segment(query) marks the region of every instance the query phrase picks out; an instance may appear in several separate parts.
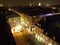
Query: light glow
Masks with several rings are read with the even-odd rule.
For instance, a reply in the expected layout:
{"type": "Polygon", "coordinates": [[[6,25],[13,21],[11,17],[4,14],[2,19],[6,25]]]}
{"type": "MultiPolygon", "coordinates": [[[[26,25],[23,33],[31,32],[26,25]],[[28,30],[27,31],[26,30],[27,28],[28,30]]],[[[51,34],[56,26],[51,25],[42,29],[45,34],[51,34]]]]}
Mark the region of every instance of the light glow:
{"type": "Polygon", "coordinates": [[[37,4],[40,6],[41,6],[41,3],[37,4]]]}
{"type": "Polygon", "coordinates": [[[20,25],[13,27],[11,31],[13,32],[11,33],[20,32],[22,30],[22,26],[20,25]]]}
{"type": "Polygon", "coordinates": [[[50,42],[48,45],[52,45],[50,42]]]}
{"type": "Polygon", "coordinates": [[[9,8],[8,10],[11,11],[13,9],[9,8]]]}

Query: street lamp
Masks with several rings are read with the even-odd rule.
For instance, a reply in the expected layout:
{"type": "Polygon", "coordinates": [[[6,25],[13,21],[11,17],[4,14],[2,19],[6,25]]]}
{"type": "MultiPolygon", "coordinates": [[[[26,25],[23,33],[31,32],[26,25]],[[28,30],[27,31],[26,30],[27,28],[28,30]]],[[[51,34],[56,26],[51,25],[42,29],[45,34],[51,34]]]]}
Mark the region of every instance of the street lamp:
{"type": "Polygon", "coordinates": [[[7,10],[12,11],[12,9],[10,8],[7,10]]]}
{"type": "Polygon", "coordinates": [[[50,45],[52,45],[52,43],[47,44],[50,45]]]}
{"type": "Polygon", "coordinates": [[[41,6],[41,3],[37,4],[40,6],[41,6]]]}

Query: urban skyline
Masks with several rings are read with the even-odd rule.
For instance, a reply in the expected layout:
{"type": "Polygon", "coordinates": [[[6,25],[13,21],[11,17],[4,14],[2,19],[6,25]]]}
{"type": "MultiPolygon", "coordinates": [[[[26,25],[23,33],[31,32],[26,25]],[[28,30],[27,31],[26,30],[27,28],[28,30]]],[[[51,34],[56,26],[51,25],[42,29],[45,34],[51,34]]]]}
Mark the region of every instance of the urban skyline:
{"type": "Polygon", "coordinates": [[[2,4],[6,6],[25,6],[30,4],[34,5],[38,5],[40,3],[43,5],[49,4],[50,5],[60,5],[60,1],[58,0],[0,0],[0,4],[2,4]]]}

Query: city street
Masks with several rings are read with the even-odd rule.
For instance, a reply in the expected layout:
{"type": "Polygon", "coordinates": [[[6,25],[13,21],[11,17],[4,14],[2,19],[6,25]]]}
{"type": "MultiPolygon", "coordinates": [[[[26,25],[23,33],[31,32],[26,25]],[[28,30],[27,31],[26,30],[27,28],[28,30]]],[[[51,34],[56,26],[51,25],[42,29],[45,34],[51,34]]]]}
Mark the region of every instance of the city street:
{"type": "Polygon", "coordinates": [[[7,1],[3,0],[0,0],[0,34],[1,32],[0,36],[1,34],[0,38],[1,36],[0,40],[0,42],[1,40],[0,45],[4,45],[2,44],[7,45],[60,45],[60,35],[59,37],[60,33],[60,0],[53,0],[55,1],[49,0],[5,0],[7,1]]]}
{"type": "Polygon", "coordinates": [[[15,39],[17,45],[41,45],[39,44],[43,45],[43,43],[38,41],[34,36],[27,32],[22,32],[18,33],[14,33],[13,35],[15,39]]]}

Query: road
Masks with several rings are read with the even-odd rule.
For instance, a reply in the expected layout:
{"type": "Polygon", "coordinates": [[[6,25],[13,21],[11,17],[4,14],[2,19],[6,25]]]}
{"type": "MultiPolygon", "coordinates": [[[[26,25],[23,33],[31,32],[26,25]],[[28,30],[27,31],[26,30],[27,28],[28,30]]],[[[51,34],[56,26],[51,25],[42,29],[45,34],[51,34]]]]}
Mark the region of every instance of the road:
{"type": "Polygon", "coordinates": [[[18,33],[14,33],[13,35],[15,39],[17,45],[40,45],[41,43],[41,45],[45,43],[43,43],[38,41],[34,36],[27,32],[20,32],[18,33]]]}
{"type": "MultiPolygon", "coordinates": [[[[19,32],[19,33],[13,33],[13,36],[14,36],[17,45],[45,45],[44,43],[46,43],[46,45],[57,45],[55,41],[51,39],[44,34],[43,34],[43,31],[38,27],[34,25],[34,28],[32,28],[32,30],[30,30],[31,27],[30,26],[32,26],[32,21],[30,21],[31,19],[29,16],[24,16],[24,14],[22,14],[12,9],[13,12],[17,13],[19,16],[21,16],[21,25],[22,25],[22,28],[24,30],[26,29],[26,31],[23,32],[19,32]],[[29,29],[27,29],[28,27],[26,28],[26,24],[30,27],[29,29]],[[27,32],[29,30],[33,32],[30,33],[30,32],[27,32]],[[31,33],[34,33],[34,35],[31,34],[31,33]],[[26,20],[26,17],[28,20],[26,20]],[[29,17],[28,19],[27,17],[29,17]],[[42,42],[44,42],[43,44],[42,42]],[[41,41],[43,41],[41,42],[41,41]],[[23,15],[23,16],[22,16],[23,15]],[[23,20],[22,20],[23,19],[23,20]],[[28,23],[27,22],[28,22],[28,23]],[[33,31],[32,31],[33,30],[33,31]]],[[[48,15],[50,15],[49,13],[48,15]]],[[[33,21],[34,22],[34,21],[33,21]]],[[[37,21],[36,21],[37,22],[37,21]]],[[[19,26],[18,26],[19,27],[19,26]]]]}

